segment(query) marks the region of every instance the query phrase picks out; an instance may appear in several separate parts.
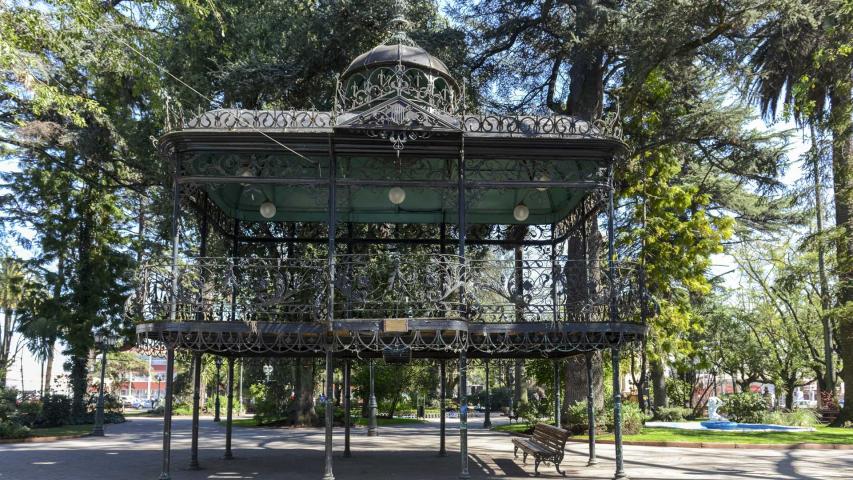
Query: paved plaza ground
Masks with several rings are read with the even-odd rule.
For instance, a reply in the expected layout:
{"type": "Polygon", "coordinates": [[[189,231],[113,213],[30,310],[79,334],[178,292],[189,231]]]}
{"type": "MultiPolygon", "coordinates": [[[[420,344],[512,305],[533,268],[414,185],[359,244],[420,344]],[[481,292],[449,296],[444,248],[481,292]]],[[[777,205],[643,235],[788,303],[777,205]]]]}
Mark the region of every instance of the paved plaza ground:
{"type": "MultiPolygon", "coordinates": [[[[156,480],[160,473],[161,420],[156,418],[134,418],[124,424],[107,426],[107,437],[73,439],[47,443],[0,444],[0,480],[65,480],[88,479],[156,480]]],[[[172,478],[176,480],[223,479],[320,479],[323,465],[323,429],[234,428],[234,461],[221,460],[225,427],[206,418],[201,423],[200,459],[203,470],[189,471],[190,422],[189,418],[176,418],[174,424],[172,463],[172,478]]],[[[840,450],[761,450],[701,449],[625,446],[626,472],[633,479],[853,479],[853,452],[840,450]]],[[[458,440],[454,423],[448,422],[448,457],[437,457],[438,427],[437,423],[382,428],[380,437],[367,437],[365,428],[354,428],[352,439],[353,458],[342,459],[343,431],[335,429],[335,475],[339,480],[358,479],[455,479],[459,471],[458,440]]],[[[533,463],[526,466],[514,458],[509,434],[474,428],[469,433],[470,472],[473,478],[519,479],[533,477],[533,463]]],[[[599,465],[586,467],[587,453],[585,444],[569,443],[563,467],[570,479],[610,479],[613,474],[613,445],[598,445],[599,465]]],[[[541,478],[560,478],[552,466],[540,466],[541,478]]]]}

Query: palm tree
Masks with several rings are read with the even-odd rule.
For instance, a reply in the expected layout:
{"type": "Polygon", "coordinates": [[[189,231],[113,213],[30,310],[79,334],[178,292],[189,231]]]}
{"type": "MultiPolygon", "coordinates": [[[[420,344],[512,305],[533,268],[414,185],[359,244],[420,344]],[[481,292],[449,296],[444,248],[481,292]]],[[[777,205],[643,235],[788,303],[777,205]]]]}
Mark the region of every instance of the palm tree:
{"type": "MultiPolygon", "coordinates": [[[[757,43],[747,58],[755,74],[750,79],[751,99],[758,103],[764,115],[775,119],[780,101],[792,113],[800,125],[808,124],[819,129],[827,129],[832,135],[832,162],[835,206],[838,292],[834,315],[838,319],[837,334],[839,352],[845,367],[841,372],[846,385],[853,385],[853,236],[850,232],[853,225],[853,125],[853,56],[847,54],[853,33],[853,8],[844,0],[813,0],[806,2],[783,2],[775,13],[755,31],[757,43]]],[[[845,407],[838,419],[839,424],[853,418],[853,389],[847,388],[845,398],[845,407]]],[[[831,371],[831,355],[826,355],[827,371],[831,371]]]]}
{"type": "Polygon", "coordinates": [[[11,350],[12,338],[15,330],[14,326],[16,312],[25,290],[25,279],[20,261],[10,257],[5,257],[0,262],[0,309],[3,313],[3,328],[0,332],[0,388],[5,388],[7,371],[10,364],[10,358],[13,358],[11,350]]]}
{"type": "Polygon", "coordinates": [[[53,301],[49,298],[45,289],[35,284],[30,284],[18,310],[17,323],[17,330],[25,340],[27,349],[43,364],[48,366],[47,370],[43,375],[42,390],[40,394],[44,395],[50,391],[50,382],[52,374],[53,351],[56,340],[59,335],[59,323],[54,320],[59,310],[53,301]]]}

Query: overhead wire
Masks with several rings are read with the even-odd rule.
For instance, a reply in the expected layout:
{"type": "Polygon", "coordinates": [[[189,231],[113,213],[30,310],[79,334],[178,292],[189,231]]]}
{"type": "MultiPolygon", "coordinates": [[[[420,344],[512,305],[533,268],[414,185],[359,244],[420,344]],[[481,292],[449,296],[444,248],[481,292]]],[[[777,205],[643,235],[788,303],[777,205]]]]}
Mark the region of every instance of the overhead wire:
{"type": "MultiPolygon", "coordinates": [[[[95,27],[105,27],[105,32],[129,49],[154,66],[161,72],[170,77],[175,81],[211,104],[222,108],[223,104],[202,93],[149,57],[144,53],[117,35],[110,29],[101,23],[101,20],[94,18],[84,11],[77,9],[77,12],[95,24],[95,27]]],[[[256,127],[245,121],[238,114],[236,117],[237,121],[289,152],[319,167],[319,162],[310,158],[275,139],[266,133],[256,127]]],[[[106,18],[106,14],[101,18],[106,18]]]]}

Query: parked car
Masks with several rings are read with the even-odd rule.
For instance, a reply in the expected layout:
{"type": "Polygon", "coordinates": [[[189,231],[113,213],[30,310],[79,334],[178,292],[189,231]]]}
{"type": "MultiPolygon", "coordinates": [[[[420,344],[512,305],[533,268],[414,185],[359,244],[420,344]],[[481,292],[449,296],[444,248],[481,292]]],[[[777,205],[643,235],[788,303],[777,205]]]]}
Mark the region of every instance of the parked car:
{"type": "Polygon", "coordinates": [[[122,403],[123,407],[128,408],[134,408],[136,409],[143,408],[143,402],[137,398],[132,396],[122,396],[122,403]]]}

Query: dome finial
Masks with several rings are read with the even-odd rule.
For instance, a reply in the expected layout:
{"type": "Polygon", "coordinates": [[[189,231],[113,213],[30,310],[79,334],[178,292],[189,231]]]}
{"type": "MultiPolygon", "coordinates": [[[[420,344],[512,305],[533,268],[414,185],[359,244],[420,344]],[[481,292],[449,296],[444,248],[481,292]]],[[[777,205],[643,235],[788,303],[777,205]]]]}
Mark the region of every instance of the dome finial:
{"type": "Polygon", "coordinates": [[[404,0],[395,0],[394,5],[394,16],[390,22],[390,28],[393,33],[392,38],[407,38],[406,32],[409,30],[411,24],[407,19],[405,15],[408,8],[408,3],[404,0]]]}

